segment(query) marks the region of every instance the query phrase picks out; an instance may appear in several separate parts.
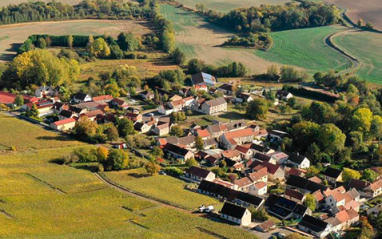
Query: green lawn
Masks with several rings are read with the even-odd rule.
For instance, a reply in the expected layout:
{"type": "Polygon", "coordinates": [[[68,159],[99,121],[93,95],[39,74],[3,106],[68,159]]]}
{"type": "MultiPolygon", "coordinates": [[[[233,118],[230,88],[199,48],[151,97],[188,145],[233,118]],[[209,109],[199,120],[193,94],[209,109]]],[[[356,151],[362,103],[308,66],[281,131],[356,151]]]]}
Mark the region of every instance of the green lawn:
{"type": "Polygon", "coordinates": [[[311,72],[322,71],[327,71],[330,69],[338,70],[343,70],[351,66],[350,61],[339,53],[335,51],[324,43],[325,37],[331,34],[344,29],[343,27],[333,26],[322,27],[301,29],[284,31],[271,33],[274,43],[273,47],[269,50],[265,52],[263,51],[256,51],[257,55],[267,60],[277,62],[284,64],[293,65],[306,69],[311,72]]]}
{"type": "Polygon", "coordinates": [[[197,207],[203,204],[211,204],[219,207],[221,204],[216,200],[210,197],[193,192],[185,189],[186,182],[183,181],[170,176],[156,175],[158,176],[146,176],[144,171],[128,170],[129,171],[113,172],[105,172],[106,176],[110,179],[125,187],[141,193],[147,195],[181,206],[190,210],[197,210],[197,207]]]}
{"type": "Polygon", "coordinates": [[[342,34],[338,35],[333,38],[334,43],[346,52],[356,58],[360,61],[360,67],[357,73],[360,77],[373,83],[382,84],[382,77],[381,79],[382,72],[382,35],[377,33],[367,32],[352,32],[348,34],[342,34]]]}

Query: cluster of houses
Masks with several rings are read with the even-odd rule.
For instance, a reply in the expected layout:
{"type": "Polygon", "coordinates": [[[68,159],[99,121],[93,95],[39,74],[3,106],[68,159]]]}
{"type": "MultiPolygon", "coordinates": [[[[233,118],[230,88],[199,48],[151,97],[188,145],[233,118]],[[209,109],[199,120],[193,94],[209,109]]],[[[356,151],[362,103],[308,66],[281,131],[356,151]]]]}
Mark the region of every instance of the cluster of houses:
{"type": "MultiPolygon", "coordinates": [[[[252,221],[248,207],[253,206],[256,210],[263,206],[269,214],[283,220],[298,220],[299,222],[295,229],[304,233],[308,233],[316,237],[323,238],[332,233],[340,233],[359,221],[359,212],[361,207],[367,199],[373,198],[382,194],[382,178],[370,184],[365,181],[352,179],[346,185],[342,180],[342,171],[328,166],[321,177],[307,177],[310,160],[301,154],[276,151],[264,145],[264,141],[277,140],[281,137],[285,137],[285,132],[274,130],[267,131],[255,125],[248,125],[242,120],[225,123],[217,122],[204,128],[198,127],[192,128],[189,135],[182,137],[175,137],[159,138],[158,143],[162,148],[167,158],[175,158],[183,162],[193,157],[198,160],[203,167],[192,167],[185,171],[185,176],[191,181],[199,184],[197,192],[226,201],[220,213],[221,218],[243,226],[249,226],[252,221]],[[226,166],[240,177],[229,180],[224,180],[216,176],[208,167],[226,166]],[[314,197],[316,204],[316,211],[321,216],[312,216],[312,212],[304,203],[308,194],[314,197]],[[200,136],[204,142],[204,150],[196,150],[195,145],[195,136],[200,136]],[[282,185],[282,193],[271,193],[267,190],[277,185],[282,185]]],[[[264,231],[275,226],[272,222],[268,221],[256,226],[257,230],[264,231]]],[[[381,207],[373,209],[373,213],[381,211],[381,207]]]]}

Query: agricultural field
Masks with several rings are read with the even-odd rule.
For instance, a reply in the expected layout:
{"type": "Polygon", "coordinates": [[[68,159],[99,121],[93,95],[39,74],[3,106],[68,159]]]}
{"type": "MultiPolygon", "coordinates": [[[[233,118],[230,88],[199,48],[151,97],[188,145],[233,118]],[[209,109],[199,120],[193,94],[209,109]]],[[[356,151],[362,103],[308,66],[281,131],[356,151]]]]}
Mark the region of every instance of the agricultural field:
{"type": "Polygon", "coordinates": [[[375,33],[363,31],[349,31],[336,35],[333,39],[334,43],[346,52],[359,60],[360,62],[359,71],[358,69],[357,73],[360,77],[373,83],[382,84],[381,74],[382,76],[382,50],[380,46],[382,45],[382,34],[375,33]]]}
{"type": "Polygon", "coordinates": [[[339,71],[344,70],[351,66],[351,63],[348,59],[338,52],[326,45],[324,41],[325,37],[331,34],[346,29],[338,26],[324,26],[326,27],[310,28],[275,32],[271,33],[274,43],[273,47],[267,51],[256,51],[257,55],[269,61],[275,61],[284,64],[288,64],[300,67],[306,69],[312,73],[319,71],[325,71],[332,69],[339,71]]]}
{"type": "Polygon", "coordinates": [[[61,148],[66,147],[83,145],[83,143],[70,139],[65,136],[52,132],[40,129],[42,127],[21,120],[15,119],[15,117],[10,116],[0,113],[0,145],[8,147],[14,147],[18,150],[24,150],[28,149],[33,150],[39,149],[54,148],[61,148]]]}
{"type": "Polygon", "coordinates": [[[365,22],[371,22],[377,30],[382,30],[382,20],[381,16],[382,12],[382,5],[380,0],[370,0],[366,1],[350,0],[326,0],[327,2],[332,3],[340,7],[348,10],[346,14],[355,24],[360,18],[365,22]]]}
{"type": "Polygon", "coordinates": [[[15,118],[9,118],[0,113],[0,138],[4,140],[13,140],[14,135],[19,135],[22,130],[26,131],[27,135],[23,137],[16,136],[19,145],[30,145],[36,148],[25,147],[17,151],[0,154],[0,221],[1,227],[0,238],[54,238],[58,239],[69,238],[77,239],[116,238],[216,238],[216,233],[219,237],[232,238],[257,238],[252,234],[233,226],[217,222],[195,215],[174,209],[146,200],[123,194],[110,188],[98,179],[89,171],[56,164],[51,162],[79,147],[93,147],[72,142],[71,147],[64,142],[65,147],[49,148],[53,145],[42,147],[42,143],[49,144],[53,133],[31,124],[15,118]],[[28,137],[34,134],[47,138],[44,142],[28,137]],[[30,132],[25,126],[30,126],[30,132]],[[16,126],[20,127],[19,131],[16,126]]]}
{"type": "Polygon", "coordinates": [[[198,4],[202,3],[206,8],[222,12],[227,12],[234,9],[244,7],[259,6],[263,4],[270,5],[276,5],[283,4],[287,2],[291,2],[288,0],[178,0],[178,1],[186,6],[191,8],[195,8],[195,5],[198,4]]]}
{"type": "Polygon", "coordinates": [[[29,36],[33,34],[40,34],[63,35],[67,34],[78,35],[87,35],[91,34],[95,35],[100,34],[107,34],[116,37],[121,32],[131,32],[135,34],[143,35],[149,33],[150,31],[145,25],[144,21],[114,20],[74,20],[72,21],[42,22],[32,23],[24,23],[0,26],[0,61],[9,61],[14,57],[18,48],[27,38],[29,36]]]}
{"type": "Polygon", "coordinates": [[[112,180],[125,187],[143,194],[147,195],[181,206],[190,210],[196,210],[201,204],[216,205],[220,210],[220,203],[216,200],[210,197],[186,190],[185,187],[187,183],[181,180],[168,176],[156,175],[158,176],[147,176],[145,172],[141,170],[127,170],[129,171],[113,172],[107,172],[106,176],[112,180]]]}
{"type": "Polygon", "coordinates": [[[264,73],[270,65],[290,65],[295,66],[301,69],[306,69],[309,73],[313,73],[317,71],[327,71],[330,69],[343,70],[350,66],[350,61],[339,53],[327,46],[324,42],[325,37],[330,34],[345,29],[338,26],[333,26],[316,28],[292,30],[272,33],[274,40],[274,45],[270,50],[266,51],[236,48],[225,48],[219,47],[223,42],[235,34],[230,32],[211,23],[208,23],[204,18],[197,15],[169,5],[161,5],[161,12],[168,20],[173,21],[176,32],[176,36],[177,46],[184,50],[189,58],[197,57],[210,64],[220,65],[235,61],[241,62],[248,67],[253,74],[264,73]]]}
{"type": "MultiPolygon", "coordinates": [[[[6,6],[10,4],[19,4],[25,2],[29,2],[26,0],[0,0],[0,7],[6,6]]],[[[56,2],[60,2],[64,4],[73,5],[77,4],[83,0],[55,0],[56,2]]],[[[46,2],[50,2],[53,0],[40,0],[38,1],[46,2]]]]}

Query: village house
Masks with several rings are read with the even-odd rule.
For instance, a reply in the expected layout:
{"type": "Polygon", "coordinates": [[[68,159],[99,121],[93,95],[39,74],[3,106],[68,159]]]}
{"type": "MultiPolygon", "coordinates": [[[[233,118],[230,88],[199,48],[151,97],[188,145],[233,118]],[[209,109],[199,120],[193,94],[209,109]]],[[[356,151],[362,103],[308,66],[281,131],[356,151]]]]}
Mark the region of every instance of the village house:
{"type": "Polygon", "coordinates": [[[253,184],[253,185],[249,187],[249,193],[255,195],[262,196],[266,194],[267,192],[267,184],[265,182],[261,181],[259,182],[257,182],[253,184]]]}
{"type": "Polygon", "coordinates": [[[39,98],[41,98],[54,97],[59,95],[58,88],[59,90],[59,87],[55,88],[52,86],[39,86],[35,91],[35,96],[39,98]]]}
{"type": "Polygon", "coordinates": [[[278,151],[268,154],[272,159],[271,163],[272,162],[275,162],[275,164],[286,164],[287,161],[289,157],[290,156],[286,154],[283,152],[278,151]]]}
{"type": "Polygon", "coordinates": [[[235,148],[235,150],[239,151],[241,153],[241,157],[244,159],[248,160],[252,158],[253,156],[254,151],[251,150],[251,144],[245,144],[241,145],[237,145],[235,148]]]}
{"type": "Polygon", "coordinates": [[[310,160],[308,160],[305,156],[301,155],[298,153],[290,153],[287,162],[287,164],[291,165],[298,168],[305,169],[309,168],[310,166],[310,160]]]}
{"type": "Polygon", "coordinates": [[[341,182],[342,180],[342,171],[331,167],[329,167],[322,173],[324,177],[324,179],[328,182],[332,184],[336,184],[337,182],[341,182]]]}
{"type": "MultiPolygon", "coordinates": [[[[275,152],[273,149],[266,147],[265,146],[253,143],[252,142],[250,149],[252,150],[254,154],[257,153],[269,154],[275,152]]],[[[256,132],[253,133],[256,134],[256,132]]]]}
{"type": "Polygon", "coordinates": [[[108,103],[115,98],[110,95],[102,95],[100,96],[93,97],[93,102],[102,103],[108,103]]]}
{"type": "Polygon", "coordinates": [[[235,99],[236,102],[241,103],[245,102],[248,103],[254,100],[254,99],[251,95],[250,93],[245,93],[241,92],[243,93],[238,93],[235,99]]]}
{"type": "MultiPolygon", "coordinates": [[[[229,122],[225,123],[224,124],[225,127],[227,131],[232,131],[241,129],[245,129],[247,126],[247,124],[245,120],[230,120],[229,122]]],[[[254,131],[253,128],[252,130],[254,131]]]]}
{"type": "Polygon", "coordinates": [[[201,72],[196,74],[195,74],[191,76],[191,81],[193,86],[200,85],[213,86],[217,83],[217,79],[213,76],[209,74],[201,72]]]}
{"type": "Polygon", "coordinates": [[[227,104],[226,100],[222,97],[221,97],[219,98],[218,98],[207,101],[204,99],[195,100],[192,106],[191,107],[192,110],[195,111],[205,114],[209,115],[227,111],[227,104]]]}
{"type": "Polygon", "coordinates": [[[268,175],[268,179],[271,181],[276,181],[274,180],[283,181],[285,180],[285,173],[283,169],[280,165],[276,165],[265,161],[254,160],[253,162],[249,162],[248,169],[252,171],[260,170],[262,168],[267,168],[268,175]]]}
{"type": "Polygon", "coordinates": [[[304,195],[304,194],[297,191],[296,190],[286,189],[284,195],[284,197],[288,199],[296,202],[302,204],[304,202],[306,195],[304,195]]]}
{"type": "Polygon", "coordinates": [[[140,93],[140,96],[145,100],[153,100],[154,98],[154,93],[151,91],[144,91],[140,93]]]}
{"type": "Polygon", "coordinates": [[[290,99],[291,98],[293,98],[293,94],[292,94],[289,92],[281,90],[279,90],[276,92],[276,96],[279,100],[283,100],[286,101],[290,99]]]}
{"type": "Polygon", "coordinates": [[[184,148],[179,147],[179,146],[168,143],[164,146],[163,150],[165,154],[171,158],[171,157],[181,161],[182,162],[184,162],[188,160],[189,159],[194,157],[194,153],[191,152],[191,151],[184,148]]]}
{"type": "Polygon", "coordinates": [[[212,138],[219,138],[226,130],[227,132],[227,128],[225,124],[219,122],[219,123],[212,124],[208,126],[207,127],[206,129],[209,133],[212,138]]]}
{"type": "Polygon", "coordinates": [[[232,131],[223,133],[219,141],[221,146],[226,149],[234,149],[237,145],[241,145],[247,143],[251,143],[254,137],[254,133],[251,128],[247,128],[245,129],[232,131]]]}
{"type": "Polygon", "coordinates": [[[229,159],[233,161],[237,162],[241,160],[241,155],[239,151],[235,150],[226,150],[222,152],[223,159],[224,158],[229,159]]]}
{"type": "Polygon", "coordinates": [[[368,197],[373,197],[373,198],[381,194],[382,194],[382,181],[381,179],[372,183],[367,187],[365,189],[366,194],[370,196],[368,197]]]}
{"type": "Polygon", "coordinates": [[[293,175],[290,175],[286,183],[287,188],[291,189],[295,189],[305,194],[308,193],[313,193],[319,190],[322,192],[324,192],[328,190],[328,187],[324,185],[316,183],[302,177],[297,176],[293,175]]]}
{"type": "Polygon", "coordinates": [[[271,142],[282,142],[284,138],[289,136],[290,135],[286,132],[278,130],[270,130],[268,133],[268,137],[271,142]]]}
{"type": "Polygon", "coordinates": [[[153,124],[148,124],[145,122],[138,122],[138,121],[133,124],[134,128],[134,130],[138,131],[140,133],[144,134],[150,132],[150,131],[153,127],[153,124]]]}
{"type": "Polygon", "coordinates": [[[243,178],[235,180],[234,183],[234,185],[236,185],[237,190],[245,192],[248,192],[250,187],[251,186],[255,183],[248,177],[243,177],[243,178]]]}
{"type": "Polygon", "coordinates": [[[92,101],[92,97],[89,95],[85,93],[80,92],[76,94],[73,97],[73,101],[76,103],[88,102],[92,101]]]}
{"type": "Polygon", "coordinates": [[[27,111],[31,110],[33,106],[33,104],[36,105],[38,113],[38,117],[41,117],[53,114],[54,112],[53,108],[53,104],[52,102],[48,100],[43,100],[45,101],[41,101],[34,103],[30,103],[24,104],[21,108],[22,110],[27,111]]]}
{"type": "Polygon", "coordinates": [[[68,110],[69,108],[69,106],[64,103],[60,102],[57,102],[53,103],[53,104],[52,108],[54,112],[55,113],[59,113],[63,110],[68,110]]]}
{"type": "Polygon", "coordinates": [[[225,95],[233,95],[235,90],[234,91],[234,86],[230,84],[223,84],[219,86],[218,86],[217,90],[221,92],[225,95]]]}
{"type": "Polygon", "coordinates": [[[124,117],[134,122],[142,122],[143,118],[143,115],[138,113],[133,113],[127,112],[124,117]]]}
{"type": "Polygon", "coordinates": [[[61,110],[58,116],[59,120],[62,120],[70,118],[77,116],[75,113],[69,110],[64,110],[66,109],[62,110],[61,110]]]}
{"type": "Polygon", "coordinates": [[[221,218],[232,222],[243,226],[248,226],[251,222],[251,213],[247,208],[243,207],[227,202],[225,202],[220,212],[220,216],[221,218]]]}
{"type": "Polygon", "coordinates": [[[190,168],[185,171],[185,176],[190,179],[197,182],[201,182],[202,180],[211,181],[215,180],[215,173],[212,172],[206,169],[201,168],[199,167],[191,166],[190,168]]]}
{"type": "Polygon", "coordinates": [[[288,220],[286,219],[294,218],[296,219],[304,217],[306,214],[309,215],[311,214],[311,211],[305,206],[296,202],[280,196],[273,194],[271,194],[267,199],[265,202],[265,205],[267,209],[267,212],[281,219],[288,220]]]}
{"type": "Polygon", "coordinates": [[[104,112],[103,111],[98,109],[98,110],[89,111],[81,114],[80,117],[86,117],[91,121],[96,121],[97,116],[100,115],[104,115],[104,112]]]}
{"type": "Polygon", "coordinates": [[[379,214],[382,210],[382,204],[379,204],[373,207],[368,209],[367,211],[367,215],[369,215],[378,216],[379,214]]]}
{"type": "Polygon", "coordinates": [[[218,179],[216,179],[212,181],[202,180],[198,188],[198,192],[209,196],[223,200],[234,198],[233,194],[238,191],[234,191],[235,185],[232,184],[232,183],[218,179]]]}
{"type": "Polygon", "coordinates": [[[234,192],[234,196],[232,202],[234,202],[234,203],[247,208],[251,206],[252,206],[256,209],[257,209],[262,206],[265,201],[264,199],[254,195],[248,193],[237,191],[232,191],[234,192]]]}
{"type": "Polygon", "coordinates": [[[98,110],[103,110],[101,111],[105,112],[109,110],[109,105],[107,103],[89,102],[83,102],[85,103],[80,103],[76,105],[75,106],[79,108],[86,109],[89,111],[98,110]]]}
{"type": "Polygon", "coordinates": [[[74,128],[76,123],[76,120],[73,118],[69,118],[61,120],[52,123],[51,122],[50,127],[56,130],[64,132],[68,131],[74,128]]]}
{"type": "Polygon", "coordinates": [[[317,218],[313,217],[309,215],[305,215],[299,223],[297,227],[302,231],[311,234],[316,237],[320,238],[324,238],[330,234],[332,229],[330,224],[317,218]]]}
{"type": "Polygon", "coordinates": [[[123,100],[116,98],[113,99],[109,102],[110,106],[110,107],[115,108],[121,108],[126,110],[129,106],[127,102],[123,100]]]}
{"type": "Polygon", "coordinates": [[[152,132],[155,134],[159,136],[163,136],[169,134],[170,132],[170,123],[166,122],[159,122],[152,128],[152,132]]]}
{"type": "Polygon", "coordinates": [[[268,232],[276,228],[276,224],[271,220],[268,220],[264,222],[257,225],[254,229],[260,232],[264,232],[262,233],[268,232]]]}
{"type": "Polygon", "coordinates": [[[355,210],[351,209],[349,210],[344,210],[337,213],[335,217],[340,223],[339,225],[334,225],[337,226],[336,231],[342,231],[348,228],[359,221],[359,215],[355,210]]]}

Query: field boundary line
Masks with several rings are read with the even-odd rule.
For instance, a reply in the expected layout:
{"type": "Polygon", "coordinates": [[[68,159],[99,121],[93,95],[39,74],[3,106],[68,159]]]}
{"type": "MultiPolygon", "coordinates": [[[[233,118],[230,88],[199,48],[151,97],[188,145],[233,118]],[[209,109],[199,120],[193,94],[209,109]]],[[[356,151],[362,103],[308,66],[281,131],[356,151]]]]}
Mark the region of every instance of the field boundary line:
{"type": "Polygon", "coordinates": [[[105,175],[101,173],[93,173],[93,175],[106,184],[120,192],[144,199],[150,201],[154,203],[160,204],[165,206],[171,208],[197,216],[202,216],[197,214],[193,214],[192,211],[191,211],[184,207],[173,203],[150,196],[147,195],[127,188],[111,180],[105,175]]]}
{"type": "Polygon", "coordinates": [[[53,190],[59,193],[64,194],[68,194],[62,190],[61,189],[56,187],[48,182],[45,181],[29,173],[26,173],[24,174],[39,182],[47,186],[53,190]]]}

